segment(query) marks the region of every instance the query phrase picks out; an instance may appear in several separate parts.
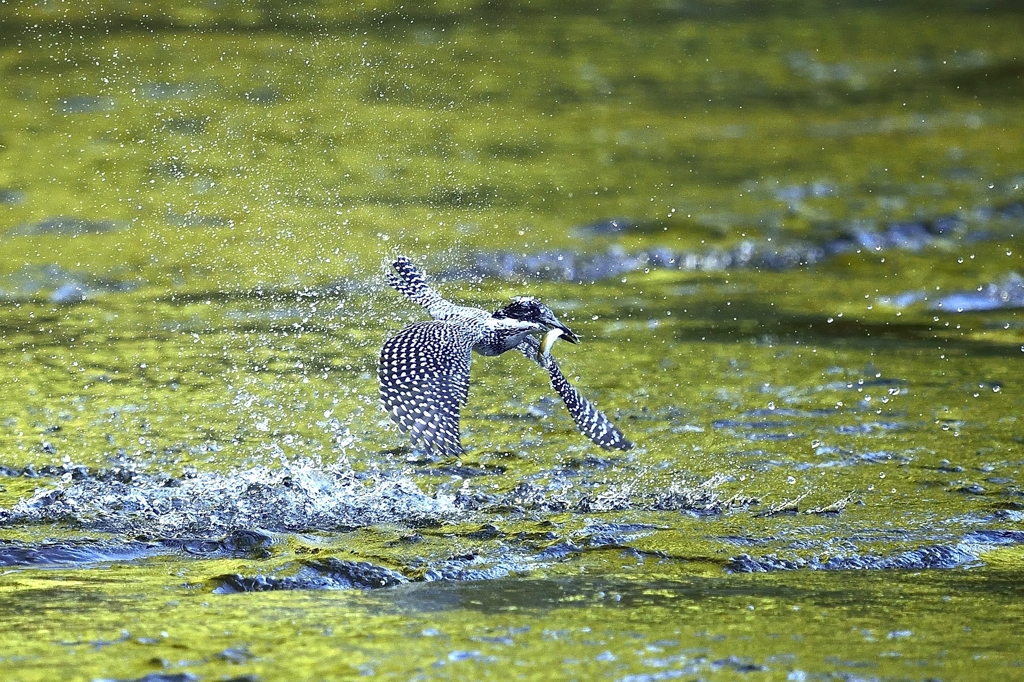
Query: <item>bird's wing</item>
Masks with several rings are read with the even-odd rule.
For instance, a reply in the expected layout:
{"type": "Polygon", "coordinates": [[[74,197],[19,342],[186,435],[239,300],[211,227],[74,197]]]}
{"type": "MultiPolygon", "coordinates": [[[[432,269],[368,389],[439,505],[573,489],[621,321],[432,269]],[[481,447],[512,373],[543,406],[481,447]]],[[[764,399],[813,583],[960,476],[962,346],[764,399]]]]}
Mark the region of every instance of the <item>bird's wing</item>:
{"type": "Polygon", "coordinates": [[[413,445],[429,452],[438,452],[448,457],[462,453],[459,429],[460,411],[468,396],[471,350],[475,337],[457,324],[438,321],[429,321],[410,325],[385,342],[381,352],[378,371],[381,402],[391,418],[402,430],[411,433],[413,445]]]}
{"type": "Polygon", "coordinates": [[[552,356],[548,354],[540,352],[540,341],[531,335],[516,347],[527,357],[536,362],[548,372],[552,388],[559,394],[579,431],[593,442],[603,448],[627,450],[633,447],[633,443],[626,439],[621,430],[612,423],[610,419],[571,385],[552,356]]]}

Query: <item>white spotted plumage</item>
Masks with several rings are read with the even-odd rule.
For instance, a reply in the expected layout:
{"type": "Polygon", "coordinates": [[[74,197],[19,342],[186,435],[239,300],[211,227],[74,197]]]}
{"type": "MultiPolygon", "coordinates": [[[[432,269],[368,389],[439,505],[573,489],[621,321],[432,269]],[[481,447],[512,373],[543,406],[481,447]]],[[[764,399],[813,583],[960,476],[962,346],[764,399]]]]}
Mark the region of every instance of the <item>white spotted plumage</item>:
{"type": "Polygon", "coordinates": [[[471,350],[478,336],[455,321],[430,321],[410,325],[385,343],[380,355],[379,374],[381,399],[390,416],[403,430],[410,433],[414,446],[446,455],[456,455],[462,451],[459,429],[460,412],[468,397],[471,350]]]}
{"type": "Polygon", "coordinates": [[[560,323],[548,307],[532,298],[519,298],[492,314],[482,309],[456,305],[444,299],[428,285],[419,270],[404,256],[396,259],[386,279],[392,287],[426,309],[434,320],[410,325],[386,341],[381,351],[378,372],[382,405],[401,430],[409,433],[414,447],[430,453],[453,456],[462,452],[459,424],[461,410],[468,398],[471,350],[483,355],[497,355],[516,348],[548,371],[552,387],[558,392],[580,431],[600,447],[626,449],[633,446],[615,425],[567,381],[557,364],[535,336],[556,329],[571,342],[578,342],[577,336],[560,323]]]}
{"type": "Polygon", "coordinates": [[[539,364],[548,372],[551,385],[562,399],[580,432],[596,444],[606,449],[630,449],[633,445],[606,415],[580,393],[566,378],[555,360],[538,340],[532,337],[520,344],[519,349],[522,353],[539,364]]]}

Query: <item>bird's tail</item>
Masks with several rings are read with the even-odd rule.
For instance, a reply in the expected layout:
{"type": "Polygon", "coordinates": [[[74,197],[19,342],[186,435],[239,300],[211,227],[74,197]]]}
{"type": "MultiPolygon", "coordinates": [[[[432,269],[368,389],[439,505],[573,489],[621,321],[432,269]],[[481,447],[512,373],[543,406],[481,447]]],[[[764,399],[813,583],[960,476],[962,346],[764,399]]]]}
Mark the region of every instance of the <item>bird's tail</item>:
{"type": "Polygon", "coordinates": [[[437,304],[444,301],[439,293],[428,285],[423,275],[407,256],[399,256],[393,263],[394,272],[386,272],[386,280],[390,286],[430,312],[437,304]]]}
{"type": "Polygon", "coordinates": [[[633,443],[627,439],[619,428],[602,412],[576,389],[566,378],[552,356],[543,350],[539,341],[531,335],[519,345],[518,349],[527,357],[536,362],[548,372],[551,385],[560,396],[579,431],[593,442],[603,448],[627,450],[633,447],[633,443]]]}

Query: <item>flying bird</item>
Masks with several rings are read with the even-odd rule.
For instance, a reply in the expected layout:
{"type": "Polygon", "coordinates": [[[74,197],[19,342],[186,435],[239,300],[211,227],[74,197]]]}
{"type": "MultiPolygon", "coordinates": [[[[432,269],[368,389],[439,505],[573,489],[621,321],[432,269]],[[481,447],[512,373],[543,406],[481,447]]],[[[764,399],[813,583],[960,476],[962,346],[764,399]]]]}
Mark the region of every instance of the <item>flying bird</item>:
{"type": "Polygon", "coordinates": [[[571,385],[549,352],[557,337],[579,344],[579,337],[558,320],[550,307],[531,297],[516,297],[507,305],[492,313],[480,308],[457,305],[445,299],[427,283],[423,275],[407,257],[401,255],[392,263],[393,271],[386,274],[388,284],[427,311],[432,320],[411,324],[386,341],[380,353],[378,373],[382,406],[401,430],[410,434],[413,447],[427,453],[454,456],[463,452],[460,436],[460,412],[468,397],[472,350],[483,356],[494,356],[515,349],[547,371],[552,386],[562,399],[579,430],[594,443],[606,449],[629,449],[633,445],[609,419],[571,385]]]}

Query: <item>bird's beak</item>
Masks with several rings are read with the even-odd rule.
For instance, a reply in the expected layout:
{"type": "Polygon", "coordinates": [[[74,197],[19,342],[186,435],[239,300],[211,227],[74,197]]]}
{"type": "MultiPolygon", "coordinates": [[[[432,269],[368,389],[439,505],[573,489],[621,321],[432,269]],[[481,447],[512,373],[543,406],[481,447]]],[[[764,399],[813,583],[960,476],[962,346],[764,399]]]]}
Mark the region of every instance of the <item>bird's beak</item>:
{"type": "Polygon", "coordinates": [[[559,336],[572,343],[577,344],[581,341],[578,336],[564,325],[560,323],[556,323],[553,327],[552,331],[558,331],[560,332],[559,336]]]}
{"type": "Polygon", "coordinates": [[[580,340],[578,336],[553,316],[543,321],[551,328],[545,338],[546,340],[549,335],[557,331],[558,333],[551,337],[550,343],[553,344],[555,339],[560,337],[574,344],[578,344],[580,340]]]}

